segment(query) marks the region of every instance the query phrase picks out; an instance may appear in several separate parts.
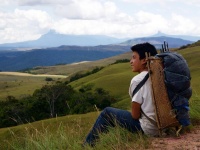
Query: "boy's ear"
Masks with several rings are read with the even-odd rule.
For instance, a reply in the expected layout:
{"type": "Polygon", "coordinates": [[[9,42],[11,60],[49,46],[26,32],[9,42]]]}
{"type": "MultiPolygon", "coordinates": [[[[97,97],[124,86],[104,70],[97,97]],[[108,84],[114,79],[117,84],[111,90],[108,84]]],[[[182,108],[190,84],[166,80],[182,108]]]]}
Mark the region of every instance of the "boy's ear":
{"type": "Polygon", "coordinates": [[[141,60],[142,62],[142,64],[146,64],[147,63],[147,59],[145,58],[141,60]]]}

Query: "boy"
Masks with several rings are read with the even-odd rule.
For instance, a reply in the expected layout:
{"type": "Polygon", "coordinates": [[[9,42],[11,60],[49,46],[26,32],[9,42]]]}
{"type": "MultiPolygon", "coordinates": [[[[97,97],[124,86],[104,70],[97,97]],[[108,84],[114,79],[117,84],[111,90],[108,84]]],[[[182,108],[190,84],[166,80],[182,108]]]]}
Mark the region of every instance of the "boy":
{"type": "Polygon", "coordinates": [[[122,127],[127,129],[131,132],[135,132],[140,131],[144,132],[145,134],[153,136],[158,135],[158,130],[157,126],[147,119],[144,114],[144,112],[147,116],[155,121],[156,120],[156,116],[154,110],[154,105],[152,99],[150,82],[149,78],[145,83],[133,97],[132,98],[132,93],[133,91],[136,87],[143,79],[148,72],[146,56],[145,55],[146,52],[152,56],[156,55],[158,53],[157,52],[154,46],[148,43],[141,43],[143,44],[138,44],[131,47],[132,52],[132,57],[130,61],[131,67],[133,72],[138,72],[139,74],[134,77],[131,81],[129,90],[129,94],[131,98],[132,103],[131,104],[131,112],[124,110],[108,107],[103,110],[97,119],[92,129],[87,136],[85,141],[83,145],[87,143],[91,146],[94,146],[96,141],[99,137],[98,134],[101,133],[106,132],[108,131],[108,127],[113,127],[117,124],[116,123],[122,127]],[[140,112],[142,111],[143,113],[140,112]]]}

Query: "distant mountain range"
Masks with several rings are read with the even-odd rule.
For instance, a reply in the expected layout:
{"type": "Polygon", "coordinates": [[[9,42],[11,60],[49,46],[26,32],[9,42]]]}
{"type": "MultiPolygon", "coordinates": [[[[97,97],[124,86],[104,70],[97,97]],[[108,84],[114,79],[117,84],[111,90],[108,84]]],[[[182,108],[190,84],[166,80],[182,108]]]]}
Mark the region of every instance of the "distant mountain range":
{"type": "Polygon", "coordinates": [[[194,42],[186,40],[185,40],[178,38],[173,38],[165,36],[162,36],[158,37],[151,37],[137,38],[128,40],[119,44],[124,45],[134,45],[140,43],[148,42],[152,44],[158,49],[160,49],[162,44],[164,43],[162,42],[166,41],[168,44],[170,49],[171,48],[178,48],[184,45],[190,44],[194,42]]]}
{"type": "Polygon", "coordinates": [[[118,45],[120,44],[128,46],[143,42],[149,42],[153,44],[157,47],[162,44],[164,40],[168,42],[170,46],[175,48],[184,45],[189,44],[196,41],[200,39],[200,37],[179,35],[169,35],[159,32],[156,34],[149,37],[134,38],[130,38],[122,39],[112,37],[101,35],[68,35],[56,33],[55,31],[49,31],[49,32],[41,36],[39,39],[35,40],[22,42],[12,43],[8,43],[0,44],[0,50],[22,50],[37,49],[53,47],[58,47],[62,45],[73,46],[89,46],[106,45],[113,44],[118,45]]]}
{"type": "Polygon", "coordinates": [[[20,42],[14,43],[10,43],[0,44],[0,50],[16,49],[24,48],[22,49],[28,48],[26,49],[35,48],[42,48],[57,47],[62,45],[79,46],[91,46],[104,45],[120,43],[121,42],[126,40],[128,39],[119,39],[107,36],[101,35],[68,35],[56,33],[55,31],[50,31],[46,34],[42,35],[39,39],[30,41],[20,42]]]}
{"type": "Polygon", "coordinates": [[[150,36],[151,37],[164,37],[179,38],[185,40],[196,42],[196,41],[200,40],[200,36],[196,36],[184,35],[170,35],[163,33],[159,31],[154,35],[150,36]]]}
{"type": "Polygon", "coordinates": [[[38,40],[23,42],[14,43],[0,44],[0,71],[14,71],[23,70],[28,68],[32,68],[38,66],[50,66],[60,64],[68,64],[76,62],[85,61],[93,61],[117,55],[130,51],[130,46],[140,43],[148,42],[156,46],[157,49],[160,49],[164,41],[168,42],[170,48],[176,48],[193,43],[193,41],[172,37],[168,37],[167,35],[163,35],[163,33],[159,33],[151,37],[146,37],[130,39],[119,39],[106,36],[94,35],[66,35],[55,33],[54,31],[50,31],[50,32],[42,36],[38,40]],[[24,51],[20,51],[21,48],[24,51]]]}

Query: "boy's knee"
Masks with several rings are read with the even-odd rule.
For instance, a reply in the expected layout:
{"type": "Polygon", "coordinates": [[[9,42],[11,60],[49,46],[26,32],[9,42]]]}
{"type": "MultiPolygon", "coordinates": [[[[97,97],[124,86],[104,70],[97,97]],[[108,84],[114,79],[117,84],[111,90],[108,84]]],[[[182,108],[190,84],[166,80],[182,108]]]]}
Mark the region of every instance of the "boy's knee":
{"type": "Polygon", "coordinates": [[[109,114],[108,113],[112,112],[112,107],[106,107],[106,109],[105,107],[103,111],[101,111],[105,114],[109,114]]]}
{"type": "Polygon", "coordinates": [[[103,111],[102,111],[100,115],[104,118],[113,118],[115,115],[114,116],[115,112],[115,108],[111,107],[106,107],[106,109],[105,107],[103,111]]]}

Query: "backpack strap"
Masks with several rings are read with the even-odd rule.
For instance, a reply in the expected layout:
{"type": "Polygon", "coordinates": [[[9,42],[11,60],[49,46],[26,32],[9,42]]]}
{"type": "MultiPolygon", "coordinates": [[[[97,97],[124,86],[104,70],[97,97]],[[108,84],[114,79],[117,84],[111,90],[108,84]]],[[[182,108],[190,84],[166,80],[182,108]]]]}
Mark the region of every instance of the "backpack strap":
{"type": "Polygon", "coordinates": [[[143,79],[136,87],[133,91],[132,93],[132,97],[138,92],[141,87],[142,87],[149,77],[149,73],[147,73],[143,79]]]}
{"type": "Polygon", "coordinates": [[[152,119],[145,114],[141,108],[141,113],[153,124],[157,126],[157,122],[152,119]]]}
{"type": "MultiPolygon", "coordinates": [[[[141,87],[142,87],[149,77],[149,73],[147,73],[143,79],[136,87],[133,91],[132,93],[132,97],[138,92],[141,87]]],[[[157,122],[152,119],[145,114],[141,108],[141,113],[153,124],[157,126],[157,122]]]]}

